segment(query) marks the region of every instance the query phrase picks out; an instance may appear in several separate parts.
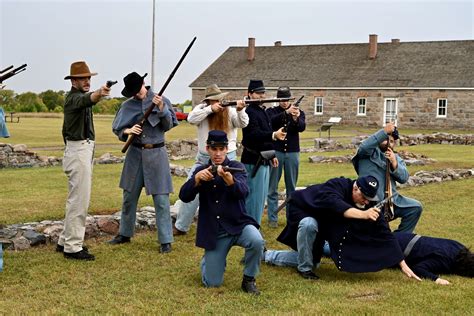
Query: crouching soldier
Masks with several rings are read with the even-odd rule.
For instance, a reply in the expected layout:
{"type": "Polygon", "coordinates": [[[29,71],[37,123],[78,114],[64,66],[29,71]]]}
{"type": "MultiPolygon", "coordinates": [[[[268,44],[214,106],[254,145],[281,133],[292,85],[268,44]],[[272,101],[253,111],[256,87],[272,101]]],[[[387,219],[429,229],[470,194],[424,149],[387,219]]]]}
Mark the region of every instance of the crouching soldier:
{"type": "Polygon", "coordinates": [[[192,201],[199,192],[200,206],[196,238],[196,246],[206,249],[201,262],[202,283],[207,287],[219,287],[223,282],[223,277],[226,265],[226,257],[232,246],[237,245],[245,248],[244,266],[244,272],[242,284],[242,289],[246,292],[256,295],[260,293],[256,286],[255,278],[259,271],[260,262],[264,246],[264,241],[258,229],[258,223],[245,212],[245,199],[248,194],[247,175],[244,166],[239,162],[227,159],[228,141],[225,131],[211,130],[208,134],[206,150],[210,157],[209,164],[197,167],[192,176],[181,188],[179,198],[186,203],[192,201]]]}

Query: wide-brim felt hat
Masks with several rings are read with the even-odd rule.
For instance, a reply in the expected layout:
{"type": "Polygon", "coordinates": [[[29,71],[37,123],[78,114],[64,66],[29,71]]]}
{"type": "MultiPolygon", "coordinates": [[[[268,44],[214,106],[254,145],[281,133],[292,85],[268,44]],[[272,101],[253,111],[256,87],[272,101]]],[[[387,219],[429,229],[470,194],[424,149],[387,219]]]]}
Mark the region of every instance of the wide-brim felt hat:
{"type": "Polygon", "coordinates": [[[134,96],[139,92],[143,85],[144,81],[144,79],[147,75],[147,73],[146,73],[142,76],[135,72],[132,72],[125,76],[123,80],[125,85],[121,93],[124,96],[129,98],[134,96]]]}
{"type": "Polygon", "coordinates": [[[96,73],[91,72],[88,66],[85,61],[78,61],[73,63],[72,63],[70,67],[70,75],[66,76],[64,80],[75,78],[80,78],[94,76],[98,74],[96,73]]]}
{"type": "Polygon", "coordinates": [[[216,84],[209,85],[211,86],[206,87],[205,94],[205,98],[201,101],[210,100],[214,100],[221,101],[225,96],[229,94],[228,92],[222,92],[216,84]]]}

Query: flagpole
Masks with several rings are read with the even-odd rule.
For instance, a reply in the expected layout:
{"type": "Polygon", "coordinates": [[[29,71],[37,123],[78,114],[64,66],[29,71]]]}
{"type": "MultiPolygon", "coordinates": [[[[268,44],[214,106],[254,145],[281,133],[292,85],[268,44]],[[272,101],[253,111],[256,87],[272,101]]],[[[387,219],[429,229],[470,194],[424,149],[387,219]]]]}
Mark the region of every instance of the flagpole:
{"type": "Polygon", "coordinates": [[[155,41],[155,0],[153,0],[153,12],[152,31],[152,45],[151,72],[151,86],[153,90],[155,87],[155,41]]]}

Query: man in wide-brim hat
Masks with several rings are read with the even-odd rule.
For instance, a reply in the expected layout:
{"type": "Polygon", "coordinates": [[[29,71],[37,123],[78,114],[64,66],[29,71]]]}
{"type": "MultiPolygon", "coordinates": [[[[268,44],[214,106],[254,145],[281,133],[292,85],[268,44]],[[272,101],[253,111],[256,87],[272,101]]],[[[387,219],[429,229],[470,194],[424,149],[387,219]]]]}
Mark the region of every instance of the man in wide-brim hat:
{"type": "Polygon", "coordinates": [[[121,141],[127,141],[129,135],[136,135],[127,152],[120,180],[120,186],[123,190],[123,202],[122,206],[119,233],[108,243],[114,245],[129,243],[134,234],[137,205],[143,186],[147,195],[152,195],[155,209],[155,216],[159,246],[159,252],[164,253],[171,252],[171,243],[173,242],[172,227],[170,212],[169,195],[173,190],[168,156],[165,145],[165,133],[178,124],[177,120],[170,101],[165,97],[154,93],[152,89],[144,85],[144,79],[148,74],[140,75],[135,71],[124,77],[125,86],[122,91],[122,95],[129,98],[121,106],[112,124],[112,129],[121,141]],[[149,107],[153,108],[151,113],[142,125],[138,124],[149,107]]]}
{"type": "MultiPolygon", "coordinates": [[[[195,169],[200,166],[208,163],[209,157],[206,147],[206,140],[210,130],[218,130],[226,132],[229,140],[227,157],[231,160],[236,160],[237,142],[237,132],[238,128],[243,128],[247,126],[249,118],[245,110],[245,102],[242,100],[237,101],[237,107],[225,107],[221,106],[221,102],[228,94],[228,92],[222,92],[216,84],[211,84],[205,88],[205,96],[201,103],[195,106],[188,116],[188,122],[198,127],[198,152],[196,157],[196,161],[189,174],[190,177],[195,169]]],[[[199,194],[195,199],[188,203],[181,203],[178,212],[176,222],[173,228],[174,235],[181,235],[186,234],[189,230],[199,206],[199,194]]]]}
{"type": "Polygon", "coordinates": [[[226,92],[222,92],[216,84],[211,84],[210,86],[206,87],[205,94],[205,98],[201,101],[204,102],[208,100],[211,101],[222,101],[226,95],[227,96],[230,93],[226,92]]]}
{"type": "Polygon", "coordinates": [[[95,260],[94,256],[88,252],[88,248],[83,246],[87,212],[89,205],[91,191],[92,173],[92,166],[95,136],[93,121],[92,106],[99,102],[101,98],[109,95],[111,89],[104,85],[97,90],[90,92],[90,78],[98,74],[90,71],[85,61],[78,61],[71,64],[69,75],[64,78],[66,80],[70,79],[72,87],[66,98],[64,108],[64,119],[62,131],[64,141],[66,145],[63,162],[63,169],[68,177],[69,189],[65,213],[64,228],[59,238],[56,250],[64,253],[65,258],[83,260],[95,260]]]}

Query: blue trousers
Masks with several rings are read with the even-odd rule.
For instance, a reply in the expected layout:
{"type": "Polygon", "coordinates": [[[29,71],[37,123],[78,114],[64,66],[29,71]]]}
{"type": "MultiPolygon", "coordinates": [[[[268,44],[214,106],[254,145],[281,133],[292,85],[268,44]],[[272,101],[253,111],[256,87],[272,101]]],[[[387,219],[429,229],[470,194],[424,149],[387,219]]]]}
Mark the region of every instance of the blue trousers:
{"type": "MultiPolygon", "coordinates": [[[[119,234],[126,237],[131,237],[134,235],[134,231],[136,219],[136,213],[138,201],[144,184],[143,170],[140,168],[136,178],[136,180],[131,192],[124,190],[123,193],[123,201],[121,215],[119,234]]],[[[152,197],[154,202],[158,242],[162,244],[173,242],[172,227],[170,212],[169,194],[154,194],[152,197]]]]}
{"type": "Polygon", "coordinates": [[[277,211],[278,205],[278,185],[284,170],[284,178],[286,191],[286,195],[288,198],[295,189],[298,178],[299,159],[300,153],[298,152],[291,152],[287,153],[276,151],[276,156],[279,162],[279,166],[276,168],[270,168],[269,189],[267,198],[268,210],[268,222],[278,222],[278,216],[277,211]]]}
{"type": "Polygon", "coordinates": [[[244,275],[251,277],[254,277],[258,275],[261,258],[264,247],[264,241],[258,229],[252,225],[246,225],[240,235],[230,235],[223,231],[219,232],[216,248],[212,250],[205,250],[204,255],[201,261],[201,275],[203,284],[207,287],[218,287],[223,283],[223,279],[226,266],[226,258],[232,246],[237,245],[245,248],[244,265],[244,275]]]}
{"type": "Polygon", "coordinates": [[[247,180],[247,184],[249,188],[249,193],[247,196],[245,201],[247,214],[254,218],[260,226],[265,204],[265,199],[268,195],[269,179],[269,172],[270,166],[266,165],[267,166],[261,165],[256,173],[255,177],[251,178],[252,171],[255,167],[255,165],[249,164],[244,164],[248,175],[247,180]]]}
{"type": "Polygon", "coordinates": [[[422,208],[421,203],[419,206],[409,207],[402,207],[394,206],[394,212],[395,218],[402,218],[398,228],[394,231],[399,232],[404,232],[411,233],[413,232],[420,217],[422,212],[422,208]]]}
{"type": "Polygon", "coordinates": [[[0,243],[0,272],[4,271],[3,270],[3,245],[4,244],[0,243]]]}
{"type": "Polygon", "coordinates": [[[313,217],[305,217],[300,222],[298,226],[297,239],[297,247],[298,251],[290,250],[267,250],[263,259],[267,263],[279,266],[295,267],[302,272],[311,271],[315,265],[319,268],[319,262],[314,263],[313,258],[313,245],[318,232],[318,223],[313,217]]]}
{"type": "MultiPolygon", "coordinates": [[[[179,209],[176,220],[175,227],[179,230],[184,232],[188,232],[193,221],[199,206],[199,194],[197,194],[194,200],[188,203],[180,203],[179,209]]],[[[209,155],[198,152],[195,163],[189,172],[187,180],[192,176],[197,167],[208,164],[210,158],[209,155]]],[[[236,160],[236,151],[233,151],[226,154],[229,160],[236,160]]]]}

